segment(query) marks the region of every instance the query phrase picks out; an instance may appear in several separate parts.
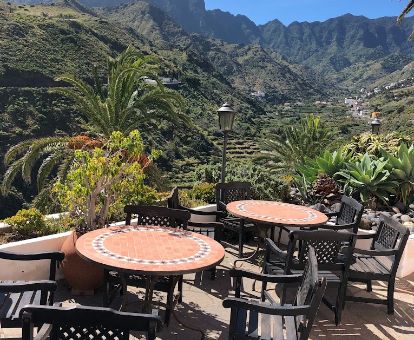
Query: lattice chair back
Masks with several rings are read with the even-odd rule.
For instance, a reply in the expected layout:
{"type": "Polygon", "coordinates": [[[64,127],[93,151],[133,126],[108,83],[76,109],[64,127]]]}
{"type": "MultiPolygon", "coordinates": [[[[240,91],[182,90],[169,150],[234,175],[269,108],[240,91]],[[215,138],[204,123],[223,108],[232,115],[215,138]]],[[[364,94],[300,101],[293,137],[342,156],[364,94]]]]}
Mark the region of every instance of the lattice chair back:
{"type": "Polygon", "coordinates": [[[223,210],[222,204],[227,204],[231,202],[242,200],[250,200],[252,195],[251,183],[247,182],[231,182],[227,183],[218,183],[216,186],[216,199],[218,210],[223,210]]]}
{"type": "Polygon", "coordinates": [[[88,340],[128,340],[130,337],[130,332],[134,331],[146,333],[147,339],[151,340],[155,339],[155,332],[157,328],[161,326],[161,319],[157,316],[149,314],[140,314],[119,312],[110,309],[93,307],[84,307],[80,306],[67,308],[46,306],[35,306],[29,305],[22,309],[22,340],[33,340],[33,325],[44,325],[39,331],[35,339],[66,340],[73,340],[77,339],[88,340]]]}
{"type": "Polygon", "coordinates": [[[298,289],[294,305],[301,306],[310,305],[310,312],[306,315],[301,315],[296,317],[297,330],[300,335],[299,339],[308,339],[314,320],[326,287],[326,279],[320,281],[318,274],[318,263],[316,254],[314,248],[310,246],[307,254],[308,261],[305,267],[303,274],[302,282],[298,289]]]}
{"type": "Polygon", "coordinates": [[[339,233],[334,231],[320,230],[315,231],[294,231],[290,233],[290,241],[288,247],[287,266],[285,268],[287,272],[291,269],[303,269],[308,261],[309,247],[313,248],[320,269],[325,270],[343,270],[349,267],[352,257],[352,253],[356,242],[355,234],[344,231],[339,233]],[[293,255],[295,249],[299,249],[297,259],[293,255]]]}
{"type": "Polygon", "coordinates": [[[381,214],[380,219],[380,224],[370,249],[381,250],[394,250],[394,255],[388,257],[392,263],[392,267],[391,272],[396,272],[408,239],[410,234],[410,230],[399,223],[399,222],[391,218],[381,214]]]}
{"type": "Polygon", "coordinates": [[[363,211],[363,207],[359,202],[352,198],[347,196],[342,196],[340,209],[336,221],[336,225],[349,225],[352,232],[357,233],[360,221],[362,217],[363,211]]]}
{"type": "Polygon", "coordinates": [[[174,187],[171,192],[169,197],[167,199],[167,204],[168,208],[175,209],[179,209],[180,205],[179,195],[179,191],[178,187],[174,187]]]}
{"type": "Polygon", "coordinates": [[[187,229],[188,223],[191,216],[190,212],[183,210],[171,209],[166,207],[152,206],[126,205],[124,211],[126,214],[126,225],[131,225],[131,220],[133,215],[137,215],[137,225],[155,226],[175,228],[187,229]]]}

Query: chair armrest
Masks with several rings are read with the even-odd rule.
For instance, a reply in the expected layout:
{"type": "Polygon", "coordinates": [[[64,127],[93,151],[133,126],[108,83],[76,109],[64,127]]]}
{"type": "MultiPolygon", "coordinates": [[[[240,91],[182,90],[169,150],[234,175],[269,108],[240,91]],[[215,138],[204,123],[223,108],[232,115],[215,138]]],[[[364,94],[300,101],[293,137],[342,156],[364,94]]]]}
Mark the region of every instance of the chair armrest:
{"type": "Polygon", "coordinates": [[[302,274],[290,275],[277,275],[263,274],[249,271],[240,269],[231,269],[229,273],[230,277],[237,278],[248,278],[256,280],[263,282],[278,283],[294,283],[301,282],[302,278],[302,274]]]}
{"type": "Polygon", "coordinates": [[[289,306],[273,305],[259,302],[248,301],[244,299],[231,297],[224,299],[223,304],[223,308],[237,308],[256,311],[260,313],[271,315],[288,316],[293,316],[306,315],[310,309],[310,305],[296,306],[289,306]]]}
{"type": "Polygon", "coordinates": [[[340,225],[334,224],[325,224],[319,227],[319,229],[329,230],[333,230],[337,231],[339,230],[354,229],[355,224],[351,223],[353,224],[338,224],[340,225]]]}
{"type": "Polygon", "coordinates": [[[326,212],[328,213],[324,213],[327,217],[331,218],[332,217],[338,216],[339,212],[326,212]]]}
{"type": "Polygon", "coordinates": [[[48,280],[44,280],[42,281],[30,281],[14,282],[16,283],[10,282],[0,282],[0,292],[19,293],[19,292],[32,291],[40,290],[43,291],[49,291],[54,292],[57,288],[57,282],[48,280]]]}
{"type": "Polygon", "coordinates": [[[11,260],[24,261],[41,260],[48,259],[57,261],[61,261],[63,260],[65,256],[63,252],[53,252],[33,253],[29,253],[23,254],[8,252],[1,251],[0,254],[0,259],[11,260]]]}
{"type": "Polygon", "coordinates": [[[218,210],[222,210],[224,212],[228,211],[226,209],[226,204],[220,201],[217,203],[217,206],[218,210]]]}
{"type": "Polygon", "coordinates": [[[217,222],[195,222],[189,221],[188,224],[189,227],[209,228],[219,229],[223,229],[224,226],[223,223],[217,222]]]}
{"type": "Polygon", "coordinates": [[[36,335],[33,340],[45,340],[49,339],[49,336],[53,328],[53,325],[49,324],[44,324],[38,331],[36,335]]]}
{"type": "Polygon", "coordinates": [[[360,239],[371,239],[375,237],[376,235],[376,233],[374,233],[370,234],[358,235],[356,236],[357,240],[360,239]]]}
{"type": "Polygon", "coordinates": [[[368,250],[355,248],[354,251],[354,256],[357,257],[359,256],[357,255],[366,255],[374,257],[379,256],[390,256],[395,255],[397,254],[397,250],[368,250]]]}
{"type": "Polygon", "coordinates": [[[266,238],[265,243],[266,250],[269,250],[274,253],[283,258],[286,258],[287,254],[288,253],[284,251],[279,248],[270,238],[266,238]]]}

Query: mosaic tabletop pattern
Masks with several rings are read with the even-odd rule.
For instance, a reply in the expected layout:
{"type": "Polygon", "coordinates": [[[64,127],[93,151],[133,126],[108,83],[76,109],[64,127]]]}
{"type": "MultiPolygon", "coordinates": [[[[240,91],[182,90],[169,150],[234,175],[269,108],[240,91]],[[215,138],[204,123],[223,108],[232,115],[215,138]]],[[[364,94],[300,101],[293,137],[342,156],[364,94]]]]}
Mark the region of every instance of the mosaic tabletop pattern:
{"type": "Polygon", "coordinates": [[[328,221],[328,217],[324,214],[308,207],[272,201],[265,201],[248,200],[244,201],[237,201],[227,204],[226,208],[229,213],[235,216],[247,219],[252,221],[266,223],[297,226],[311,226],[324,224],[328,221]]]}
{"type": "Polygon", "coordinates": [[[108,268],[117,269],[156,275],[176,275],[199,271],[212,267],[221,262],[224,257],[224,248],[216,241],[206,236],[191,232],[168,228],[141,226],[120,226],[95,230],[80,237],[76,244],[77,251],[84,258],[108,268]]]}

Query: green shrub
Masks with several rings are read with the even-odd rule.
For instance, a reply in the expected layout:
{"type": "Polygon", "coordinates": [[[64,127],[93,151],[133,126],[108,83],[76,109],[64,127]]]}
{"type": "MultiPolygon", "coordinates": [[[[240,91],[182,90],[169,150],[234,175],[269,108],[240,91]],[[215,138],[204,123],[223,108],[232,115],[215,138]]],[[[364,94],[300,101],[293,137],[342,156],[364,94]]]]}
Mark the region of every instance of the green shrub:
{"type": "Polygon", "coordinates": [[[195,184],[191,190],[192,198],[197,201],[201,201],[206,203],[211,204],[215,203],[215,184],[211,183],[205,183],[207,182],[203,183],[195,184]]]}
{"type": "Polygon", "coordinates": [[[364,133],[353,137],[350,143],[346,144],[343,148],[349,151],[352,155],[356,157],[360,157],[367,153],[372,156],[380,157],[383,150],[384,150],[390,153],[395,153],[398,149],[401,144],[412,144],[412,139],[406,135],[399,133],[394,132],[386,134],[380,134],[378,135],[370,133],[364,133]]]}
{"type": "Polygon", "coordinates": [[[5,223],[11,226],[13,232],[23,237],[41,236],[49,233],[49,228],[44,218],[44,215],[38,210],[34,208],[29,209],[24,209],[20,210],[13,216],[4,220],[5,223]]]}
{"type": "MultiPolygon", "coordinates": [[[[253,190],[253,197],[256,199],[271,200],[285,200],[289,193],[290,183],[287,181],[270,172],[267,167],[255,164],[251,162],[245,161],[244,163],[234,162],[229,162],[226,171],[226,181],[245,181],[251,183],[253,190]]],[[[195,172],[195,178],[197,182],[206,183],[218,183],[220,180],[220,164],[211,165],[211,164],[198,167],[195,172]]]]}

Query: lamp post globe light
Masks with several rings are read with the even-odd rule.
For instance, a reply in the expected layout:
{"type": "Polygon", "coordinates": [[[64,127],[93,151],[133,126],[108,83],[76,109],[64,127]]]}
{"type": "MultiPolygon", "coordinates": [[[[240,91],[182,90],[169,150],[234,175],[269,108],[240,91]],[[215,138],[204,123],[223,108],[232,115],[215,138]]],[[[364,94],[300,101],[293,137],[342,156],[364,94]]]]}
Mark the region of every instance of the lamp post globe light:
{"type": "Polygon", "coordinates": [[[224,103],[222,107],[218,109],[219,127],[222,132],[224,136],[223,149],[222,161],[221,176],[221,183],[225,183],[226,165],[226,153],[228,137],[229,132],[232,131],[235,117],[236,113],[228,103],[224,103]]]}
{"type": "Polygon", "coordinates": [[[371,123],[372,133],[373,134],[374,134],[378,135],[380,131],[381,124],[381,120],[380,122],[379,118],[374,118],[371,123]]]}

